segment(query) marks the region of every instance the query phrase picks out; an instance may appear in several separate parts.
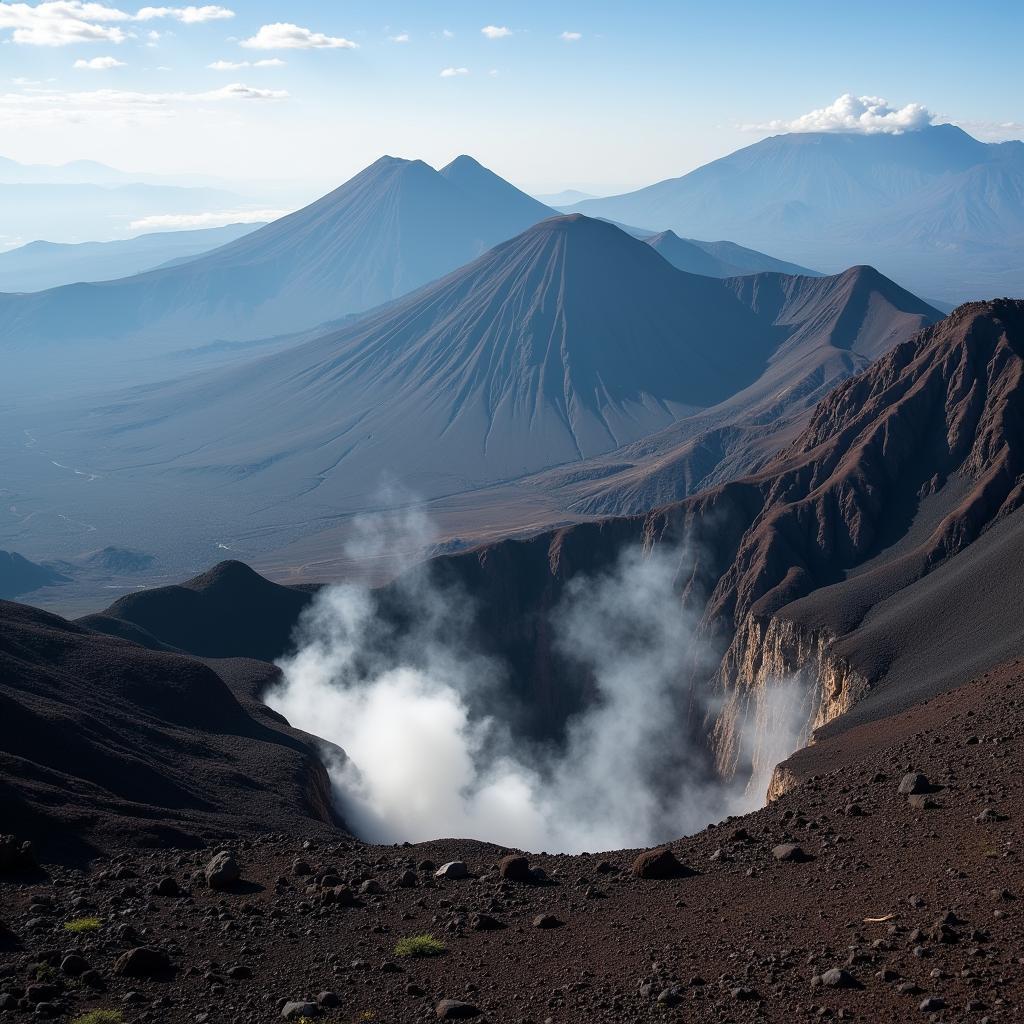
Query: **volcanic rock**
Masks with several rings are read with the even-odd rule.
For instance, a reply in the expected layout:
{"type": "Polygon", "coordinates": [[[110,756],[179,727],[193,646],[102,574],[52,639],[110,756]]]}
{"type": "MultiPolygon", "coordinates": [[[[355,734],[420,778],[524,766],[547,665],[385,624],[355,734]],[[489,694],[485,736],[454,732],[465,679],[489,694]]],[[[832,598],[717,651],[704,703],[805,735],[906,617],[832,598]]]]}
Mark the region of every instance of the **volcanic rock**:
{"type": "Polygon", "coordinates": [[[241,871],[234,854],[229,851],[221,851],[211,859],[204,870],[204,875],[209,886],[215,889],[226,889],[238,882],[241,876],[241,871]]]}
{"type": "Polygon", "coordinates": [[[631,871],[635,877],[643,879],[657,879],[661,880],[693,874],[690,870],[680,862],[668,847],[646,851],[636,857],[632,864],[631,871]]]}

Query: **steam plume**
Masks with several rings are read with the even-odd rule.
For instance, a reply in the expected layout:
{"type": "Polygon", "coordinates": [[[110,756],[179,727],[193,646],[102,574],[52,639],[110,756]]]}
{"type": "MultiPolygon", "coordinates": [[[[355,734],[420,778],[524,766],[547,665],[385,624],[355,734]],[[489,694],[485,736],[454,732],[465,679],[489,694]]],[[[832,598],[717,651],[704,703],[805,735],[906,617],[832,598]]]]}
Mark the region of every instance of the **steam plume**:
{"type": "MultiPolygon", "coordinates": [[[[681,684],[684,664],[711,664],[716,655],[683,610],[674,584],[683,557],[677,550],[625,550],[613,570],[598,578],[574,578],[550,623],[560,655],[584,668],[594,681],[594,699],[586,710],[568,721],[563,744],[540,746],[515,736],[503,712],[508,669],[474,648],[472,604],[463,593],[440,588],[423,573],[409,574],[405,603],[416,610],[412,622],[398,631],[380,620],[372,592],[352,585],[334,586],[322,592],[299,627],[297,653],[281,662],[282,683],[267,701],[297,726],[343,747],[348,759],[330,767],[341,811],[357,835],[374,842],[417,841],[447,836],[478,838],[514,847],[572,852],[649,845],[695,831],[711,821],[758,806],[764,793],[748,791],[746,778],[727,785],[711,771],[705,743],[691,739],[710,708],[707,699],[687,693],[681,684]]],[[[780,714],[774,726],[781,751],[798,732],[780,714]]],[[[429,531],[414,515],[402,528],[422,539],[429,531]]]]}

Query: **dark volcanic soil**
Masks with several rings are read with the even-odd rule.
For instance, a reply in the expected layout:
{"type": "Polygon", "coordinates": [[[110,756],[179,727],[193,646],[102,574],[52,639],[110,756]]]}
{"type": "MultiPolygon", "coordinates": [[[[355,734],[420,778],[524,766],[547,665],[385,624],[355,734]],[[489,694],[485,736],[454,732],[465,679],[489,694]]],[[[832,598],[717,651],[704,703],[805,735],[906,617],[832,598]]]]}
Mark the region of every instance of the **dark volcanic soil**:
{"type": "Polygon", "coordinates": [[[636,851],[577,856],[530,856],[551,882],[535,885],[501,880],[495,867],[504,850],[476,842],[448,840],[408,847],[368,847],[343,836],[268,835],[235,844],[243,881],[225,892],[208,888],[200,873],[221,843],[201,851],[124,849],[80,871],[54,867],[46,874],[0,881],[7,935],[0,947],[0,1006],[13,1021],[46,1014],[75,1016],[94,1007],[118,1009],[126,1021],[253,1022],[281,1019],[280,1001],[324,998],[308,1015],[339,1022],[432,1020],[443,998],[469,1002],[492,1022],[895,1020],[1020,1020],[1024,966],[1024,873],[1020,857],[1024,662],[1018,661],[900,716],[832,738],[801,753],[788,765],[790,790],[765,809],[673,844],[677,858],[699,874],[660,881],[634,879],[628,871],[636,851]],[[156,978],[122,977],[113,968],[121,954],[138,945],[166,952],[171,968],[156,978]],[[396,957],[398,939],[428,932],[447,949],[434,959],[396,957]],[[896,790],[907,771],[924,772],[932,786],[912,802],[896,790]],[[428,865],[464,859],[473,878],[436,880],[428,865]],[[87,914],[100,919],[99,929],[74,936],[66,924],[87,914]],[[807,859],[778,860],[772,853],[781,844],[798,844],[807,859]],[[357,892],[355,906],[334,903],[337,885],[357,892]],[[156,895],[163,878],[175,878],[183,895],[156,895]],[[488,915],[505,927],[480,931],[477,915],[488,915]],[[83,982],[74,953],[98,974],[83,982]],[[560,927],[534,927],[541,914],[554,915],[560,927]],[[313,875],[297,873],[295,861],[308,861],[313,875]]]}

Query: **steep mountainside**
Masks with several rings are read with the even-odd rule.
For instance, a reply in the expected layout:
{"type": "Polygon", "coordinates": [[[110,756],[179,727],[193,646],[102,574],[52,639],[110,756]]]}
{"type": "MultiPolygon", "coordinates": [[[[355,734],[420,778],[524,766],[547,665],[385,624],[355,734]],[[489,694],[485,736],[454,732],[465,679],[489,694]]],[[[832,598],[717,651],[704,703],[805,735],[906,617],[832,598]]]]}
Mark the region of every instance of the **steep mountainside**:
{"type": "Polygon", "coordinates": [[[204,838],[280,830],[317,831],[336,825],[327,776],[310,738],[292,729],[257,699],[275,672],[270,665],[241,660],[210,663],[147,649],[129,641],[102,635],[27,606],[2,602],[0,612],[0,788],[6,828],[33,840],[44,855],[77,857],[115,842],[191,845],[204,838]]]}
{"type": "Polygon", "coordinates": [[[950,124],[897,134],[795,133],[769,138],[683,175],[622,196],[586,200],[572,210],[660,230],[669,228],[685,236],[725,237],[820,268],[831,269],[866,261],[921,294],[958,300],[1024,292],[1024,143],[983,144],[950,124]]]}
{"type": "Polygon", "coordinates": [[[679,273],[647,246],[606,223],[569,216],[545,221],[433,285],[338,332],[224,373],[145,390],[89,419],[90,434],[123,449],[114,460],[161,462],[162,471],[201,472],[212,482],[229,483],[237,496],[246,489],[286,500],[315,488],[314,502],[357,509],[380,487],[382,470],[425,498],[520,476],[554,465],[596,455],[644,436],[699,408],[719,403],[758,378],[772,349],[773,331],[721,282],[679,273]]]}
{"type": "MultiPolygon", "coordinates": [[[[774,714],[795,715],[810,731],[854,708],[853,722],[913,702],[1024,651],[1024,639],[1016,596],[1024,579],[1024,447],[1024,302],[1000,301],[967,305],[897,348],[821,401],[805,431],[760,472],[645,516],[570,527],[523,542],[510,541],[439,561],[435,570],[463,581],[495,622],[495,644],[528,650],[534,666],[557,665],[543,626],[543,610],[553,608],[569,578],[608,565],[625,545],[670,545],[678,560],[681,597],[700,615],[706,642],[721,645],[722,657],[714,684],[721,689],[722,705],[709,725],[720,767],[727,775],[765,769],[763,744],[774,714]]],[[[708,686],[708,679],[681,670],[681,685],[708,686]]],[[[538,673],[538,685],[559,688],[559,672],[538,673]]]]}
{"type": "Polygon", "coordinates": [[[147,353],[190,348],[209,341],[249,339],[300,330],[384,303],[444,274],[551,214],[550,210],[464,156],[438,172],[422,162],[384,157],[319,201],[197,259],[116,281],[71,285],[29,295],[0,295],[0,346],[17,367],[33,368],[42,357],[56,376],[62,364],[41,356],[40,349],[53,344],[74,363],[86,347],[94,360],[99,352],[143,346],[147,353]]]}
{"type": "Polygon", "coordinates": [[[684,498],[702,489],[760,468],[777,450],[793,439],[806,423],[815,404],[839,382],[864,369],[873,360],[941,317],[938,312],[869,267],[856,267],[834,277],[807,277],[769,273],[734,278],[725,282],[752,311],[771,324],[778,340],[762,375],[753,383],[725,401],[600,460],[591,460],[589,474],[549,474],[544,486],[558,490],[572,509],[593,514],[637,513],[684,498]]]}

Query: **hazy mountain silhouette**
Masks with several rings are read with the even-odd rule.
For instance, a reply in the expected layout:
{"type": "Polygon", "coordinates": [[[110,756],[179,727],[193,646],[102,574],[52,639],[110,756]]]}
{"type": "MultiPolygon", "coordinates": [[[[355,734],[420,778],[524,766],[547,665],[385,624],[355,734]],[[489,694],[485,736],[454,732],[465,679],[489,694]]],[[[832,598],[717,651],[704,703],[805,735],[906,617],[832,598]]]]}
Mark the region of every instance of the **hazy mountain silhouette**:
{"type": "Polygon", "coordinates": [[[682,235],[728,238],[824,269],[868,262],[922,294],[956,298],[1008,292],[1022,294],[1024,284],[1024,142],[983,144],[953,125],[945,124],[900,134],[805,133],[771,137],[685,174],[624,195],[583,201],[574,210],[658,230],[670,228],[682,235]]]}
{"type": "Polygon", "coordinates": [[[194,346],[205,341],[246,339],[302,329],[386,302],[440,276],[549,215],[551,211],[467,157],[460,157],[439,172],[421,162],[384,157],[319,201],[193,261],[116,281],[71,285],[30,295],[0,295],[0,347],[21,349],[49,344],[113,348],[126,341],[156,351],[194,346]]]}
{"type": "Polygon", "coordinates": [[[43,290],[77,282],[105,281],[129,276],[158,267],[172,260],[185,261],[250,233],[263,225],[257,224],[233,224],[215,228],[147,233],[131,239],[103,242],[57,243],[40,240],[0,253],[0,292],[29,292],[43,290]]]}
{"type": "Polygon", "coordinates": [[[813,276],[822,276],[817,272],[726,241],[710,242],[681,238],[670,229],[643,239],[678,269],[691,273],[721,278],[766,272],[774,272],[813,276]]]}

